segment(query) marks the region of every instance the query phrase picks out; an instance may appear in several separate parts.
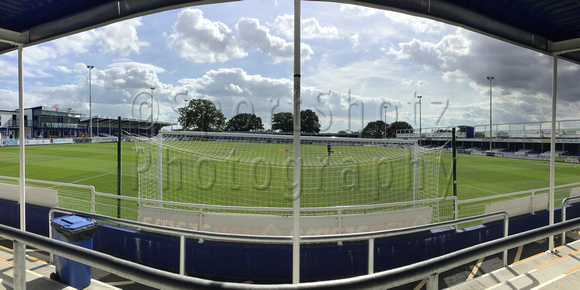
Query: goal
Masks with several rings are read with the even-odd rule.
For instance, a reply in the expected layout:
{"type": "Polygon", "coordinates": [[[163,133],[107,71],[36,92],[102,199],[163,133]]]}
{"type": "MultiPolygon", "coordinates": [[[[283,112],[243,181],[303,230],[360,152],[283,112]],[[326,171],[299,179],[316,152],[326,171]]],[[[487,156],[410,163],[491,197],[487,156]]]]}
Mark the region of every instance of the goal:
{"type": "MultiPolygon", "coordinates": [[[[162,132],[154,138],[136,140],[139,193],[139,198],[197,204],[244,207],[292,208],[293,198],[293,136],[262,134],[197,132],[175,132],[162,132]]],[[[413,140],[313,137],[303,136],[301,140],[300,158],[301,174],[300,187],[301,208],[381,204],[438,198],[438,191],[440,148],[422,148],[413,140]]]]}

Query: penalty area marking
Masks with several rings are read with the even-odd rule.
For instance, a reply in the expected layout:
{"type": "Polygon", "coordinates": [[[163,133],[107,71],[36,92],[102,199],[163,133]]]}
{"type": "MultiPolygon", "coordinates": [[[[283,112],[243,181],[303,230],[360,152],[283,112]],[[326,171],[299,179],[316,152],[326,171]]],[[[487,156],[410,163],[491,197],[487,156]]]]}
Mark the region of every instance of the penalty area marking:
{"type": "Polygon", "coordinates": [[[75,184],[79,182],[88,180],[92,179],[97,178],[108,175],[113,175],[113,173],[105,173],[100,175],[99,175],[86,178],[77,180],[75,181],[70,182],[70,183],[75,184]]]}
{"type": "Polygon", "coordinates": [[[499,194],[499,193],[487,190],[486,190],[479,188],[467,185],[461,185],[459,186],[466,187],[477,190],[485,192],[491,193],[495,195],[499,194]]]}

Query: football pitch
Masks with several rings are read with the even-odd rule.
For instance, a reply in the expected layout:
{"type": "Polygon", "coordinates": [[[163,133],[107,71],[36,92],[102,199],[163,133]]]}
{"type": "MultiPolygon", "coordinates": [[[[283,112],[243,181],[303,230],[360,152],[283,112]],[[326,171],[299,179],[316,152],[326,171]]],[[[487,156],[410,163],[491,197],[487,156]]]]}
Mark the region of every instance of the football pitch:
{"type": "MultiPolygon", "coordinates": [[[[117,143],[95,143],[93,144],[75,144],[31,146],[26,146],[26,179],[32,179],[94,186],[97,192],[117,194],[117,143]]],[[[480,197],[541,188],[549,187],[549,161],[540,161],[457,154],[457,189],[459,199],[464,200],[480,197]]],[[[122,182],[121,193],[126,196],[138,197],[137,170],[137,162],[135,146],[134,142],[122,142],[122,182]]],[[[19,154],[18,147],[0,147],[0,176],[18,177],[19,171],[19,154]]],[[[450,153],[442,153],[439,171],[439,196],[452,196],[451,167],[452,161],[450,153]]],[[[561,185],[580,182],[580,164],[558,163],[556,165],[556,185],[561,185]]]]}

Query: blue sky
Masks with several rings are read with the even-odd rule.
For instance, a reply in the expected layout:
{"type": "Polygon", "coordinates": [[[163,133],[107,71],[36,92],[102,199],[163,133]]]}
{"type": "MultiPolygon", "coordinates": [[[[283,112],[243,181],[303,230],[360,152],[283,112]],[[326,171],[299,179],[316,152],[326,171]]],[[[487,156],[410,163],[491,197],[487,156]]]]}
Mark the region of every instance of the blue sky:
{"type": "MultiPolygon", "coordinates": [[[[198,6],[148,15],[88,31],[24,49],[25,107],[43,105],[89,111],[88,65],[92,65],[92,115],[150,119],[150,88],[155,87],[154,117],[160,121],[177,122],[176,109],[184,105],[184,100],[203,98],[212,100],[228,119],[238,113],[256,113],[269,129],[272,113],[292,111],[293,41],[293,1],[248,0],[237,2],[198,6]]],[[[545,121],[550,119],[551,77],[552,58],[460,28],[434,21],[393,12],[337,3],[302,1],[302,108],[314,110],[320,118],[323,132],[360,131],[368,122],[387,118],[387,122],[405,121],[419,128],[419,109],[415,95],[422,95],[421,122],[422,128],[464,125],[483,125],[489,123],[489,75],[493,76],[493,122],[500,123],[545,121]]],[[[580,108],[578,90],[579,66],[559,60],[558,119],[576,119],[580,108]]],[[[17,109],[17,53],[11,52],[0,57],[0,109],[17,109]]]]}

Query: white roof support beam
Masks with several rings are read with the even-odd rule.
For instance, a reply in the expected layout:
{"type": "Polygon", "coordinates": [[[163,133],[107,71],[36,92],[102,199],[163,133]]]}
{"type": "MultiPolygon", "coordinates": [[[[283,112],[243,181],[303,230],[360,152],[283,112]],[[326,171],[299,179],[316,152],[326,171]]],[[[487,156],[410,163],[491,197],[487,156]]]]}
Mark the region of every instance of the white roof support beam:
{"type": "Polygon", "coordinates": [[[28,33],[21,33],[13,31],[0,28],[0,42],[3,42],[11,44],[16,46],[20,44],[26,44],[28,36],[27,38],[28,33]]]}
{"type": "Polygon", "coordinates": [[[575,38],[577,39],[572,39],[558,42],[554,42],[552,45],[552,50],[554,54],[562,54],[571,52],[580,51],[580,38],[575,38]]]}

